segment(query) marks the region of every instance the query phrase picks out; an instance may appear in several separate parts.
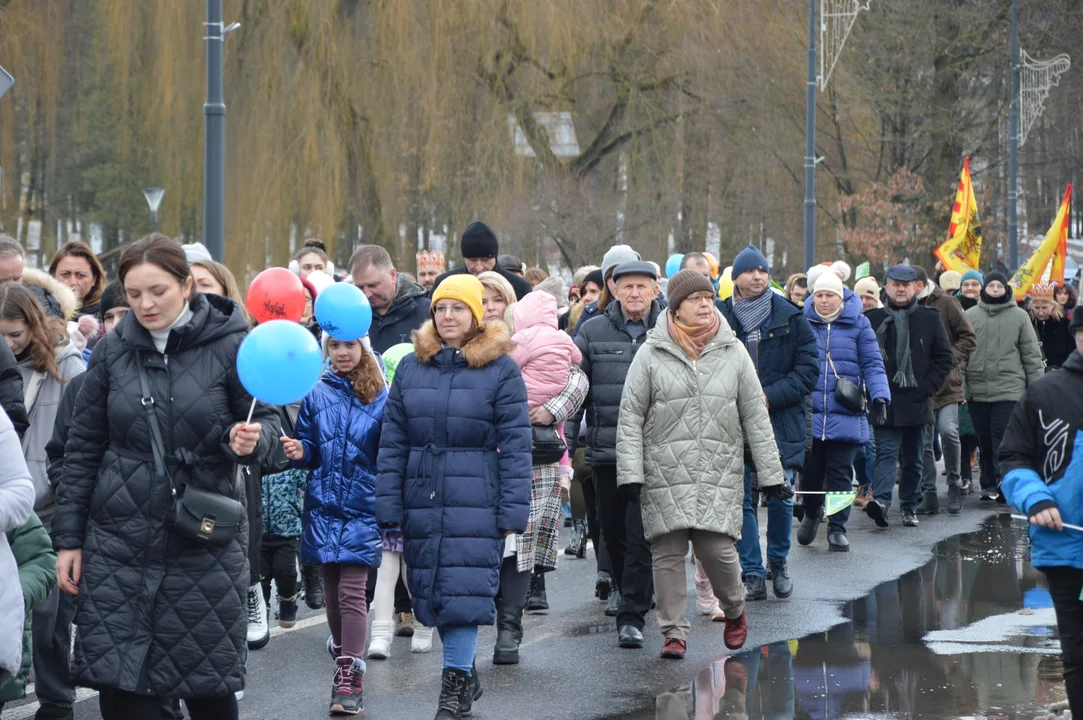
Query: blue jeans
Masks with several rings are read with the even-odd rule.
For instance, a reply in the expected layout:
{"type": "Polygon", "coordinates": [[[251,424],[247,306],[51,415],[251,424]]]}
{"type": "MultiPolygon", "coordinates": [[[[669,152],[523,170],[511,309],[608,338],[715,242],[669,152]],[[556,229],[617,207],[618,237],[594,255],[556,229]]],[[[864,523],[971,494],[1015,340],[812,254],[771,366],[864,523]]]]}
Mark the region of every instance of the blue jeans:
{"type": "Polygon", "coordinates": [[[899,483],[899,504],[903,511],[915,509],[922,497],[921,489],[925,426],[900,427],[875,427],[876,451],[876,461],[874,473],[874,498],[883,505],[885,510],[890,509],[896,478],[896,470],[901,463],[901,475],[899,483]]]}
{"type": "Polygon", "coordinates": [[[869,439],[864,445],[859,448],[855,457],[854,466],[859,486],[862,491],[868,490],[872,488],[874,484],[874,471],[876,455],[875,433],[870,425],[869,439]]]}
{"type": "Polygon", "coordinates": [[[451,668],[463,670],[469,674],[472,669],[476,652],[478,633],[478,626],[457,625],[438,627],[438,632],[444,647],[444,668],[451,668]]]}
{"type": "MultiPolygon", "coordinates": [[[[744,493],[742,537],[737,543],[741,566],[745,576],[757,576],[766,579],[766,574],[759,539],[758,516],[751,503],[751,470],[746,466],[744,476],[744,493]]],[[[791,543],[793,516],[793,500],[782,501],[760,494],[767,508],[767,552],[769,564],[786,562],[791,543]]],[[[793,470],[784,469],[786,481],[792,484],[793,470]]]]}

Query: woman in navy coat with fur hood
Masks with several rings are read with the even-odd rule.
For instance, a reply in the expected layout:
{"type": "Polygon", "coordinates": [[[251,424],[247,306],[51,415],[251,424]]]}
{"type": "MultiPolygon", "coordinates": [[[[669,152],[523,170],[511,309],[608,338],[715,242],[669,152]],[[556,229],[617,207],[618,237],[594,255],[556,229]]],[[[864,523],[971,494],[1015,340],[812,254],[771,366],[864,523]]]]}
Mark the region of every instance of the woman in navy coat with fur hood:
{"type": "Polygon", "coordinates": [[[403,527],[404,551],[415,617],[424,625],[437,628],[444,644],[444,666],[437,720],[452,720],[469,712],[481,689],[473,663],[479,625],[494,623],[496,594],[506,535],[524,532],[528,521],[532,480],[532,439],[525,384],[510,351],[514,346],[502,321],[483,322],[482,284],[470,274],[447,277],[432,293],[431,318],[413,336],[415,351],[399,363],[386,406],[378,463],[376,516],[382,527],[403,527]]]}

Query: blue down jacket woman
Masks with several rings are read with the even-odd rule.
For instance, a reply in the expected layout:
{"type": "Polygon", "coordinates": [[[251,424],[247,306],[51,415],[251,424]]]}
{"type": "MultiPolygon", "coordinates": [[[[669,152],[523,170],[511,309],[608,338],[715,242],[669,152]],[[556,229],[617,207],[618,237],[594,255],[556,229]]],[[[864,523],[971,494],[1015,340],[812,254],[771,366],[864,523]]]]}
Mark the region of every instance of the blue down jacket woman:
{"type": "Polygon", "coordinates": [[[75,684],[161,697],[200,698],[219,696],[243,689],[249,574],[247,520],[238,523],[228,547],[203,546],[170,531],[165,520],[173,505],[169,487],[155,472],[148,424],[141,400],[138,363],[144,364],[174,482],[223,494],[243,503],[246,492],[237,481],[236,465],[257,465],[279,443],[280,427],[275,408],[258,403],[252,419],[263,427],[255,453],[239,458],[228,446],[230,427],[246,418],[253,400],[236,375],[236,355],[249,326],[239,305],[224,297],[194,293],[190,302],[191,319],[171,329],[164,354],[158,352],[150,334],[130,311],[96,346],[80,392],[69,433],[52,534],[55,548],[84,550],[76,616],[78,630],[71,676],[75,684]]]}
{"type": "Polygon", "coordinates": [[[378,568],[381,558],[381,535],[375,515],[376,465],[387,393],[385,388],[367,405],[358,398],[349,379],[327,370],[321,381],[303,401],[298,415],[295,432],[304,450],[304,457],[293,464],[299,468],[313,468],[305,492],[301,552],[303,565],[337,563],[378,568]]]}
{"type": "Polygon", "coordinates": [[[827,323],[815,312],[815,302],[806,302],[803,311],[811,326],[817,343],[820,371],[819,377],[812,393],[812,421],[814,438],[860,444],[866,443],[869,438],[869,426],[865,413],[854,413],[839,404],[835,396],[837,381],[835,373],[867,388],[870,401],[879,398],[890,402],[890,391],[883,361],[876,338],[869,321],[862,313],[861,299],[849,289],[844,289],[843,311],[833,322],[827,323]],[[834,364],[834,370],[826,358],[829,350],[834,364]]]}
{"type": "Polygon", "coordinates": [[[492,624],[496,618],[494,603],[507,530],[524,532],[529,516],[532,479],[532,441],[526,390],[519,368],[509,355],[513,347],[504,323],[492,320],[460,350],[443,346],[431,320],[414,333],[415,351],[399,363],[388,399],[380,447],[377,492],[377,517],[381,525],[401,525],[404,533],[404,550],[415,617],[427,627],[492,624]]]}

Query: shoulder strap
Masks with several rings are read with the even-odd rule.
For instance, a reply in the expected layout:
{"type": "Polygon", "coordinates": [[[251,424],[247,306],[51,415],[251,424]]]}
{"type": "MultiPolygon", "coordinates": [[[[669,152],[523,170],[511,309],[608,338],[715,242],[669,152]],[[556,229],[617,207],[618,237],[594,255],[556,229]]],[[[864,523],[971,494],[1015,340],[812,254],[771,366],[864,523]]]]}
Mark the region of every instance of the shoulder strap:
{"type": "Polygon", "coordinates": [[[172,479],[167,470],[165,459],[164,445],[156,412],[155,402],[151,394],[149,383],[144,365],[144,359],[141,352],[136,352],[136,358],[141,394],[141,399],[150,433],[153,458],[157,474],[168,478],[172,487],[172,479]]]}

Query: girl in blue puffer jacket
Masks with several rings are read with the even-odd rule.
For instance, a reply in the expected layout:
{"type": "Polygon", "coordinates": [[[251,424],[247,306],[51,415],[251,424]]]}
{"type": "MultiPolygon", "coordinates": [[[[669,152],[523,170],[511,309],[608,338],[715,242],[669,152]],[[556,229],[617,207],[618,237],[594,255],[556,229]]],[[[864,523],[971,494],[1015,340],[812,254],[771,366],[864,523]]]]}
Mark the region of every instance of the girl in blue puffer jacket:
{"type": "MultiPolygon", "coordinates": [[[[806,300],[803,311],[811,326],[817,342],[821,372],[812,393],[812,448],[806,457],[801,486],[802,491],[850,492],[852,488],[853,462],[858,449],[869,440],[869,426],[865,411],[844,406],[837,394],[838,383],[848,379],[858,390],[864,385],[872,402],[872,412],[885,415],[890,398],[890,391],[882,357],[870,322],[862,313],[862,303],[859,297],[844,286],[835,273],[824,273],[815,283],[812,299],[806,300]]],[[[805,514],[796,536],[800,545],[809,545],[815,538],[823,511],[824,495],[803,495],[805,514]]],[[[850,511],[848,507],[829,516],[828,544],[830,550],[844,552],[850,550],[845,527],[850,511]]]]}
{"type": "Polygon", "coordinates": [[[380,565],[382,540],[375,514],[376,462],[387,391],[378,359],[361,341],[343,341],[330,338],[326,346],[331,365],[319,384],[302,402],[296,425],[296,439],[282,438],[284,450],[296,468],[312,468],[305,495],[301,547],[303,563],[322,565],[327,618],[331,633],[327,648],[336,661],[330,712],[334,714],[359,714],[363,708],[362,687],[367,630],[366,588],[369,570],[380,565]]]}

